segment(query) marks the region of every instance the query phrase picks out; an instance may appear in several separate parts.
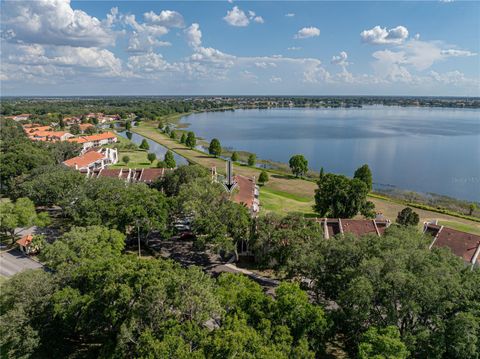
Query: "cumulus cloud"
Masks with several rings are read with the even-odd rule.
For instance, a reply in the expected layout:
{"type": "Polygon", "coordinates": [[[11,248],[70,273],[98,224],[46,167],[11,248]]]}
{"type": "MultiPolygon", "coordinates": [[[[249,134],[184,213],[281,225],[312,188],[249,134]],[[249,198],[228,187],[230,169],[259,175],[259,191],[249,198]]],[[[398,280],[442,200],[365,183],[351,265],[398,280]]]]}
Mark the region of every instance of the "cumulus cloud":
{"type": "Polygon", "coordinates": [[[363,42],[371,44],[400,44],[405,41],[408,37],[408,29],[403,26],[398,26],[391,29],[383,28],[377,25],[373,28],[369,30],[365,30],[360,33],[361,38],[363,42]]]}
{"type": "Polygon", "coordinates": [[[184,32],[187,40],[187,43],[193,48],[197,48],[201,46],[202,40],[202,33],[200,29],[200,27],[198,23],[194,23],[188,27],[184,32]]]}
{"type": "Polygon", "coordinates": [[[175,66],[173,66],[166,61],[161,54],[152,53],[142,54],[143,55],[130,56],[128,59],[127,66],[130,70],[135,71],[140,71],[144,73],[150,73],[154,72],[163,71],[176,70],[175,66]]]}
{"type": "Polygon", "coordinates": [[[331,63],[337,65],[342,66],[340,67],[345,67],[349,65],[349,62],[347,61],[348,57],[348,54],[344,51],[342,51],[338,54],[340,55],[334,55],[332,58],[331,63]]]}
{"type": "Polygon", "coordinates": [[[320,35],[320,29],[319,29],[315,27],[304,27],[297,32],[294,37],[296,39],[303,39],[307,38],[316,37],[320,35]]]}
{"type": "Polygon", "coordinates": [[[248,26],[249,22],[250,22],[249,19],[243,10],[241,10],[238,6],[234,6],[232,10],[227,11],[227,15],[223,18],[229,25],[239,27],[243,27],[248,26]]]}
{"type": "Polygon", "coordinates": [[[30,45],[24,44],[13,47],[15,48],[3,47],[5,51],[2,54],[2,61],[5,66],[15,67],[19,73],[29,73],[33,68],[40,72],[36,75],[41,78],[43,74],[55,74],[59,76],[66,74],[73,75],[77,73],[99,76],[118,76],[122,74],[122,62],[111,51],[93,47],[89,48],[66,46],[40,45],[38,44],[30,45]]]}
{"type": "Polygon", "coordinates": [[[154,48],[160,47],[171,46],[171,43],[167,41],[163,41],[155,38],[155,37],[147,35],[142,33],[138,33],[134,32],[130,37],[128,43],[127,52],[150,52],[154,50],[154,48]]]}
{"type": "Polygon", "coordinates": [[[295,13],[288,13],[284,15],[287,17],[294,17],[295,15],[295,13]]]}
{"type": "Polygon", "coordinates": [[[47,44],[84,47],[113,45],[114,41],[114,34],[98,19],[89,15],[81,10],[74,10],[70,5],[70,0],[38,0],[36,1],[4,1],[2,5],[2,32],[7,40],[13,42],[47,44]]]}
{"type": "Polygon", "coordinates": [[[292,51],[297,51],[302,49],[301,47],[291,46],[293,47],[288,47],[287,50],[292,51]]]}
{"type": "Polygon", "coordinates": [[[246,13],[237,6],[234,6],[232,10],[227,11],[227,15],[223,18],[229,25],[239,27],[245,27],[249,25],[251,20],[256,23],[263,24],[264,20],[262,16],[258,16],[254,11],[250,10],[246,13]]]}
{"type": "Polygon", "coordinates": [[[173,27],[180,28],[184,27],[184,21],[183,17],[180,13],[176,11],[167,10],[163,10],[158,14],[152,11],[144,13],[144,17],[145,21],[167,27],[173,27]]]}
{"type": "Polygon", "coordinates": [[[282,78],[281,77],[273,76],[268,80],[272,83],[278,83],[282,81],[282,78]]]}

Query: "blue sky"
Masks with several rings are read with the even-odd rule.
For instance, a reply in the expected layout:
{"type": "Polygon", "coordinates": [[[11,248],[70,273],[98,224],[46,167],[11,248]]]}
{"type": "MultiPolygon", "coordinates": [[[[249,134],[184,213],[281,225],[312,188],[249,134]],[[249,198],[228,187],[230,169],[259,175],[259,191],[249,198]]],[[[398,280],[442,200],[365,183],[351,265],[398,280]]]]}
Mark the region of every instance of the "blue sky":
{"type": "Polygon", "coordinates": [[[296,2],[282,1],[276,2],[202,1],[162,2],[37,0],[33,1],[1,1],[1,63],[0,75],[2,95],[179,95],[183,94],[256,95],[407,95],[480,96],[480,3],[453,1],[415,2],[296,2]]]}

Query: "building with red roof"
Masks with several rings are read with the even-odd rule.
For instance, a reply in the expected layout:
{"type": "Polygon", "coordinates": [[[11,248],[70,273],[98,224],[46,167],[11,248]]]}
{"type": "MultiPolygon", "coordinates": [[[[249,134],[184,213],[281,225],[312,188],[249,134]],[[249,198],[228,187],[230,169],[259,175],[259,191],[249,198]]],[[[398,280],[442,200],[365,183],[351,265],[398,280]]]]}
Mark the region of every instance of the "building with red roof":
{"type": "Polygon", "coordinates": [[[26,254],[32,254],[38,251],[38,248],[35,248],[32,244],[32,242],[34,238],[31,234],[24,236],[15,242],[19,246],[20,250],[26,254]]]}
{"type": "Polygon", "coordinates": [[[446,248],[451,249],[452,253],[463,259],[472,268],[480,266],[480,236],[473,234],[460,231],[433,223],[426,222],[424,225],[424,233],[429,234],[434,238],[428,248],[446,248]]]}
{"type": "Polygon", "coordinates": [[[344,234],[349,233],[359,237],[370,234],[381,236],[385,233],[386,228],[390,226],[391,222],[381,217],[373,219],[351,219],[329,218],[317,218],[316,220],[322,227],[325,239],[328,239],[340,234],[344,234]]]}
{"type": "Polygon", "coordinates": [[[88,173],[97,169],[104,169],[107,165],[117,163],[118,161],[118,153],[116,149],[106,148],[101,148],[97,150],[92,150],[88,151],[80,156],[74,157],[63,162],[65,166],[73,168],[80,171],[86,171],[88,173]]]}
{"type": "Polygon", "coordinates": [[[167,173],[173,171],[173,168],[152,168],[136,169],[122,168],[116,169],[104,168],[102,169],[97,169],[90,171],[84,171],[89,178],[94,178],[105,177],[116,178],[121,179],[128,183],[139,183],[137,182],[145,183],[149,185],[159,179],[164,177],[167,173]]]}
{"type": "Polygon", "coordinates": [[[248,208],[249,208],[252,214],[253,215],[258,213],[260,208],[259,195],[259,188],[255,182],[255,178],[252,179],[241,175],[235,175],[234,178],[237,185],[238,190],[234,192],[232,199],[235,203],[244,204],[248,208]]]}
{"type": "Polygon", "coordinates": [[[103,133],[86,136],[81,136],[69,139],[68,141],[78,143],[82,145],[84,151],[89,149],[93,147],[97,147],[117,142],[117,137],[114,133],[110,132],[103,133]]]}

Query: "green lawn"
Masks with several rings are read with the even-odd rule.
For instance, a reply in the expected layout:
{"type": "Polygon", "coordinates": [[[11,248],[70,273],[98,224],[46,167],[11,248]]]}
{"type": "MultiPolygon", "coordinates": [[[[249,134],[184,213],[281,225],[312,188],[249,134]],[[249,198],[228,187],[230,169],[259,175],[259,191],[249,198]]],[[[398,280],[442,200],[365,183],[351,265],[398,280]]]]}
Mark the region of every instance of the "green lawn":
{"type": "Polygon", "coordinates": [[[296,196],[285,192],[273,190],[269,188],[261,187],[260,190],[260,198],[261,213],[270,212],[285,214],[293,212],[302,213],[307,216],[314,215],[312,207],[314,203],[313,199],[309,200],[302,197],[300,201],[294,198],[296,196]]]}
{"type": "Polygon", "coordinates": [[[116,164],[109,167],[110,168],[147,168],[156,166],[157,161],[154,161],[152,165],[147,158],[148,151],[140,150],[119,150],[119,162],[116,164]],[[126,155],[131,159],[126,165],[121,159],[126,155]]]}
{"type": "Polygon", "coordinates": [[[469,225],[465,223],[461,223],[449,221],[440,220],[438,223],[441,225],[452,228],[457,230],[471,233],[480,235],[480,229],[477,228],[473,226],[469,225]]]}

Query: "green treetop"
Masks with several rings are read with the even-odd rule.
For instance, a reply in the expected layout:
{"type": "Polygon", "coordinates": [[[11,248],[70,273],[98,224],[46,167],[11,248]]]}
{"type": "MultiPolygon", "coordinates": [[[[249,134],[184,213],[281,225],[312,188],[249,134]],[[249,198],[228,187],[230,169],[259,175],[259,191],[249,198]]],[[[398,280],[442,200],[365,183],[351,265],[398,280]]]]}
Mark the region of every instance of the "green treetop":
{"type": "Polygon", "coordinates": [[[293,174],[297,177],[301,176],[307,173],[308,171],[308,162],[303,155],[298,154],[291,157],[289,161],[289,165],[291,169],[293,174]]]}
{"type": "Polygon", "coordinates": [[[222,148],[219,140],[215,138],[211,140],[209,147],[209,154],[213,155],[216,157],[220,156],[222,151],[222,148]]]}

